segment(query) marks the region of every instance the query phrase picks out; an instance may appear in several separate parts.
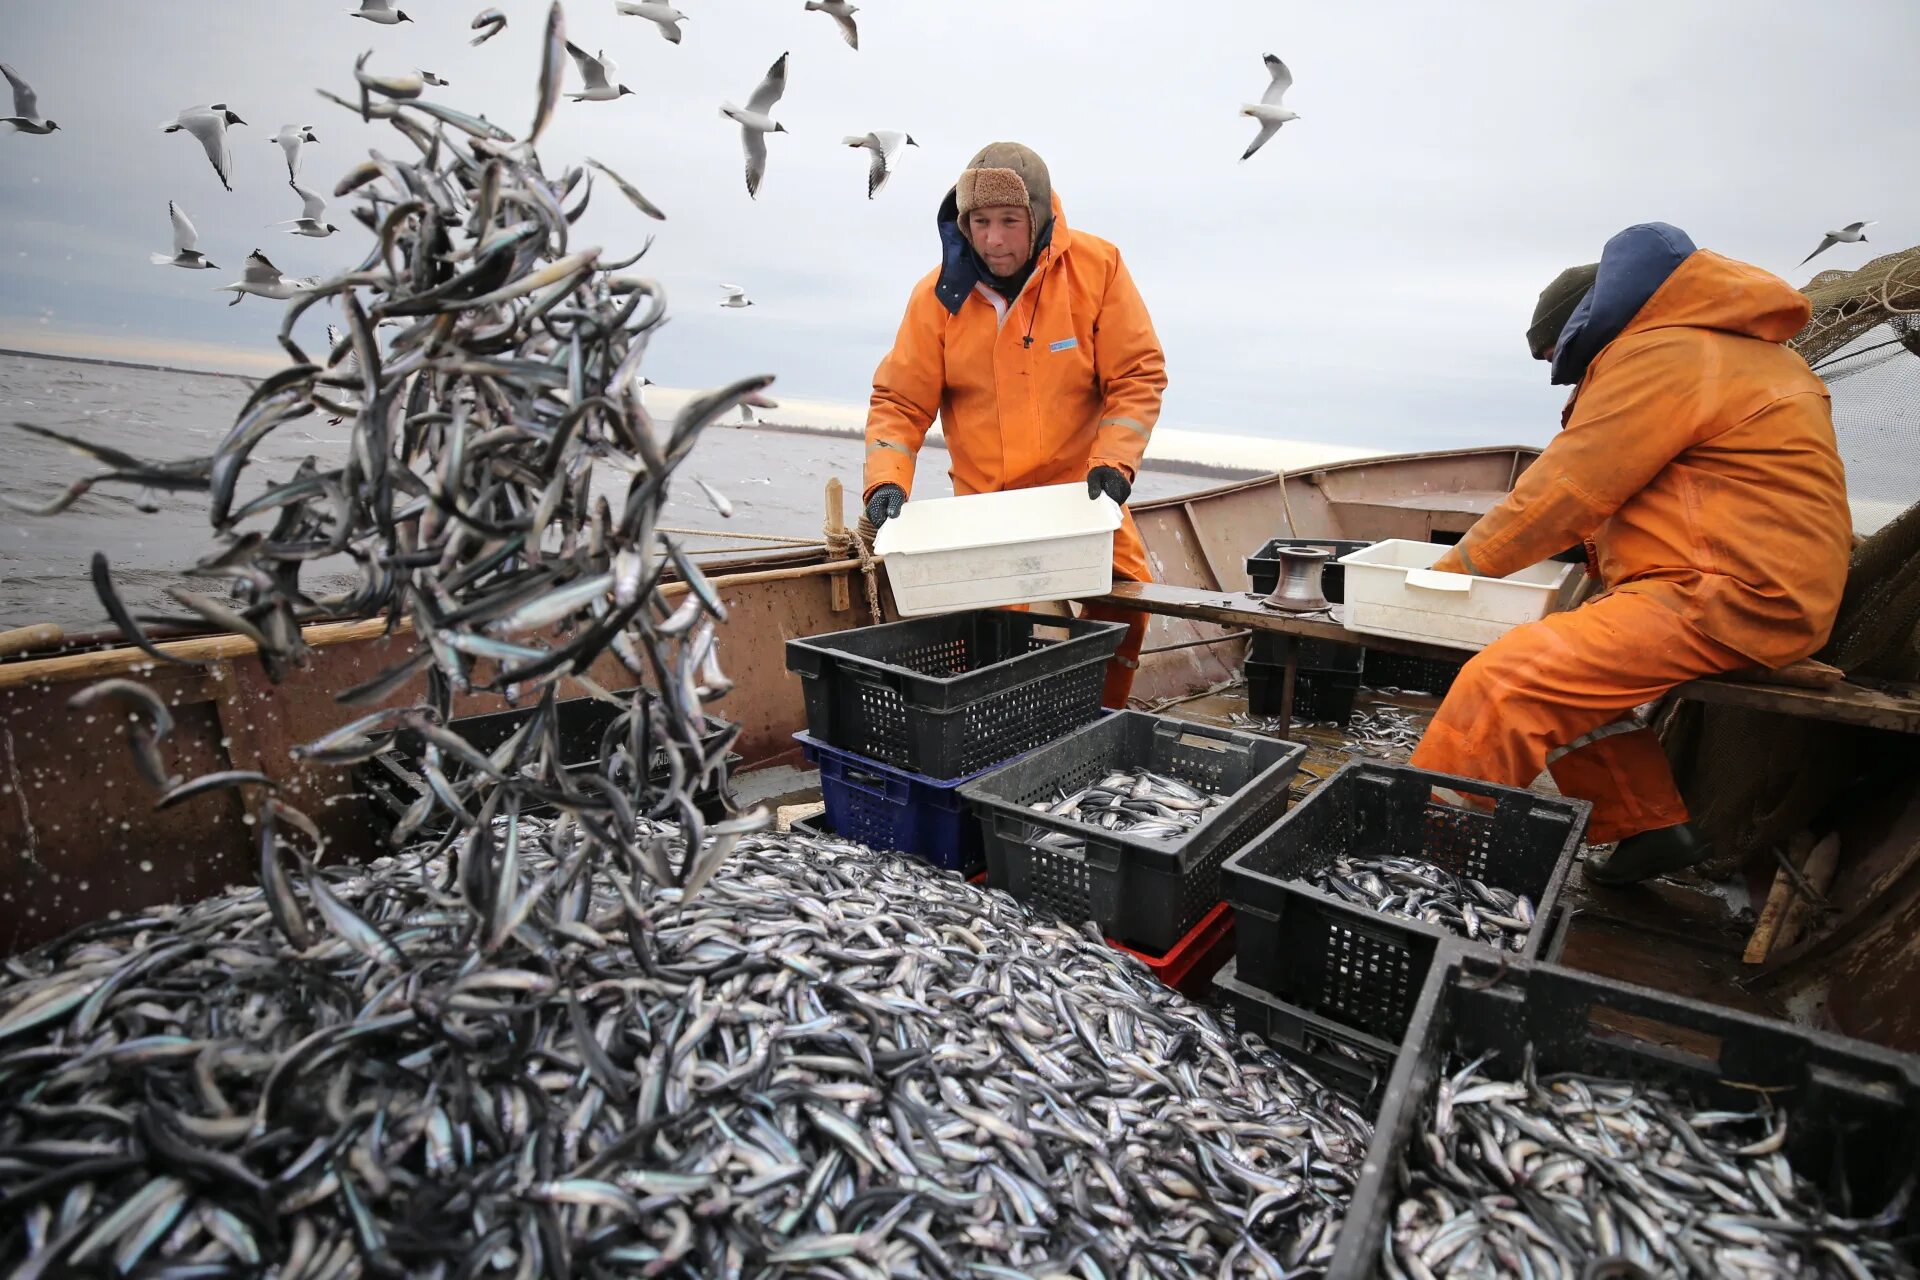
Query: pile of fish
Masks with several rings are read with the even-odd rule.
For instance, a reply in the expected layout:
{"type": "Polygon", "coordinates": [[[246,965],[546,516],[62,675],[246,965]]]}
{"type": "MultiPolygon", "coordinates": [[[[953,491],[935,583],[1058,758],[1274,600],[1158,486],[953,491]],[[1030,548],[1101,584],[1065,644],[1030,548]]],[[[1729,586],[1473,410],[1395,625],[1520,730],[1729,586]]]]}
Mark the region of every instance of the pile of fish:
{"type": "Polygon", "coordinates": [[[1841,1278],[1914,1276],[1914,1265],[1887,1234],[1902,1212],[1901,1197],[1875,1218],[1847,1218],[1848,1207],[1827,1204],[1814,1186],[1791,1167],[1784,1152],[1790,1117],[1783,1111],[1703,1111],[1656,1085],[1572,1074],[1503,1080],[1489,1074],[1480,1058],[1440,1083],[1427,1132],[1407,1153],[1400,1200],[1380,1247],[1384,1275],[1395,1277],[1746,1277],[1823,1276],[1841,1278]]]}
{"type": "MultiPolygon", "coordinates": [[[[1120,834],[1151,839],[1165,839],[1187,834],[1207,819],[1213,811],[1226,803],[1227,797],[1202,792],[1177,779],[1145,769],[1112,771],[1085,787],[1072,790],[1062,788],[1051,798],[1032,802],[1029,809],[1120,834]]],[[[1083,849],[1085,842],[1061,831],[1044,831],[1034,841],[1035,845],[1061,852],[1083,849]]]]}
{"type": "Polygon", "coordinates": [[[500,950],[464,905],[458,863],[424,848],[314,875],[304,887],[328,927],[300,948],[285,940],[259,887],[93,926],[9,965],[0,1007],[0,1268],[24,1278],[87,1274],[476,1277],[723,1275],[818,1270],[849,1277],[1270,1275],[1325,1264],[1370,1132],[1346,1102],[1259,1048],[1233,1043],[1212,1018],[1094,937],[1032,917],[1010,898],[917,863],[830,840],[748,836],[698,897],[608,868],[589,883],[578,823],[502,819],[503,853],[548,890],[500,950]]]}
{"type": "Polygon", "coordinates": [[[1372,911],[1440,926],[1497,948],[1523,951],[1534,923],[1534,906],[1529,897],[1449,870],[1427,860],[1406,856],[1370,857],[1335,857],[1306,878],[1316,889],[1372,911]]]}
{"type": "Polygon", "coordinates": [[[1403,762],[1418,745],[1424,730],[1420,718],[1413,712],[1387,703],[1375,703],[1351,713],[1346,726],[1345,749],[1369,757],[1403,762]]]}

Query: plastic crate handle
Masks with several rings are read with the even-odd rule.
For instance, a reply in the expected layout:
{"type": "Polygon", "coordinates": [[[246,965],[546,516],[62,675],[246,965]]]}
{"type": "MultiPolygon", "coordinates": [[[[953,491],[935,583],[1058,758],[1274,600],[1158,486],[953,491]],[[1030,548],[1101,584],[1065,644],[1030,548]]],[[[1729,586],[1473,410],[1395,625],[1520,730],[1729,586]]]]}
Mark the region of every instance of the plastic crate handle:
{"type": "Polygon", "coordinates": [[[1406,574],[1405,582],[1408,587],[1443,592],[1466,593],[1471,590],[1473,580],[1470,576],[1427,569],[1409,569],[1406,574]]]}
{"type": "Polygon", "coordinates": [[[1161,722],[1152,726],[1156,739],[1168,740],[1174,745],[1226,754],[1251,755],[1251,745],[1236,742],[1225,736],[1223,731],[1213,730],[1201,725],[1161,722]]]}

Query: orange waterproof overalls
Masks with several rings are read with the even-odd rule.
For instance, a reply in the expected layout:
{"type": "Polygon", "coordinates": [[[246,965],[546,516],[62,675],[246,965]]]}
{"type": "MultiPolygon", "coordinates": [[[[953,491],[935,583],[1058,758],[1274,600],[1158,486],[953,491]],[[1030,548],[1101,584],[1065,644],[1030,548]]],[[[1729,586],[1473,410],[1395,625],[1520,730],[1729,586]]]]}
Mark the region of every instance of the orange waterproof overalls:
{"type": "MultiPolygon", "coordinates": [[[[937,269],[916,284],[892,349],[876,370],[867,427],[863,496],[890,482],[911,494],[917,454],[936,416],[941,420],[955,493],[962,495],[1079,482],[1096,466],[1111,466],[1133,479],[1157,419],[1166,382],[1164,358],[1147,311],[1115,245],[1067,226],[1056,193],[1051,237],[1018,297],[1009,303],[982,283],[952,314],[936,295],[937,269]]],[[[1128,632],[1108,672],[1102,705],[1124,707],[1148,624],[1143,614],[1087,604],[1083,616],[1128,623],[1128,632]]],[[[1146,550],[1130,513],[1123,509],[1122,528],[1115,534],[1113,565],[1118,578],[1152,581],[1146,550]]]]}
{"type": "Polygon", "coordinates": [[[1648,729],[1610,733],[1623,714],[1692,678],[1753,666],[1779,667],[1811,654],[1824,642],[1837,612],[1851,545],[1851,521],[1825,386],[1783,342],[1801,330],[1811,310],[1805,295],[1760,269],[1700,249],[1689,254],[1586,369],[1559,436],[1436,569],[1500,577],[1588,539],[1606,591],[1580,608],[1511,631],[1466,664],[1411,760],[1422,767],[1526,788],[1549,765],[1560,790],[1594,803],[1589,841],[1606,842],[1684,821],[1688,814],[1656,736],[1648,729]]]}

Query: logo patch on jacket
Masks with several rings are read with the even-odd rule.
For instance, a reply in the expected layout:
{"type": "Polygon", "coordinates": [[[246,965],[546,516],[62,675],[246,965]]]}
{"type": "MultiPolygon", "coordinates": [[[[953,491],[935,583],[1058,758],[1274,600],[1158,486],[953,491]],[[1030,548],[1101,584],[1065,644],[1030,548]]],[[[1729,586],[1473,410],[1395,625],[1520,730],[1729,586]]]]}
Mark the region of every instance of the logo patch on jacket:
{"type": "Polygon", "coordinates": [[[1077,337],[1071,337],[1050,343],[1049,350],[1055,353],[1071,349],[1077,346],[1077,337]]]}

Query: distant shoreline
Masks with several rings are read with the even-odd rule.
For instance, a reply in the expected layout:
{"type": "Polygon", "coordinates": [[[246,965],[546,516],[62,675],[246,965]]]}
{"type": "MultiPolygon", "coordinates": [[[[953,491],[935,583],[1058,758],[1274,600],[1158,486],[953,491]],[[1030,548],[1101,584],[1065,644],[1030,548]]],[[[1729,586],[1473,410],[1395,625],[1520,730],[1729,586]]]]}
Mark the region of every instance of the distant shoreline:
{"type": "MultiPolygon", "coordinates": [[[[92,357],[0,347],[0,356],[53,360],[86,365],[233,379],[251,386],[258,383],[258,378],[236,373],[99,357],[92,357]]],[[[1147,461],[1146,468],[1165,474],[1190,475],[1200,478],[1238,479],[1267,474],[1257,468],[1233,467],[1216,464],[1154,458],[1147,461]]],[[[862,433],[857,428],[825,426],[757,420],[750,422],[732,420],[714,424],[733,428],[825,437],[859,437],[862,433]]],[[[943,437],[937,431],[929,435],[928,443],[944,448],[943,437]]]]}
{"type": "Polygon", "coordinates": [[[252,385],[259,379],[247,375],[222,371],[188,368],[143,362],[0,347],[0,356],[53,360],[87,365],[123,368],[144,371],[174,373],[235,379],[252,385]]]}

